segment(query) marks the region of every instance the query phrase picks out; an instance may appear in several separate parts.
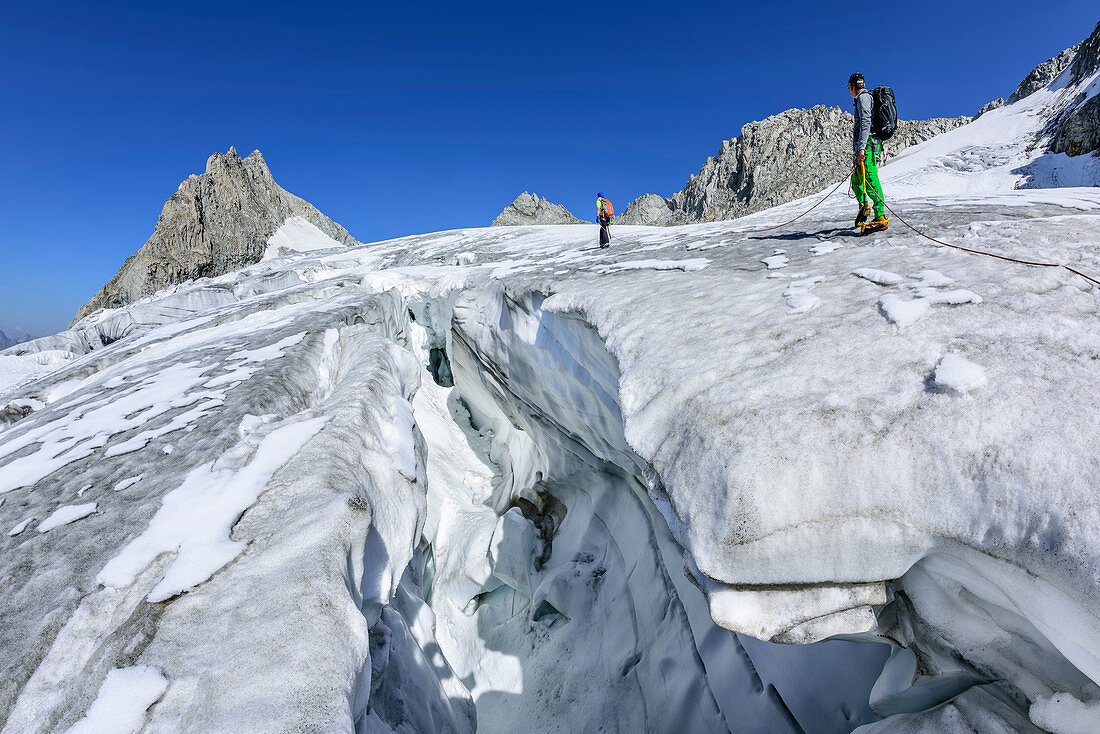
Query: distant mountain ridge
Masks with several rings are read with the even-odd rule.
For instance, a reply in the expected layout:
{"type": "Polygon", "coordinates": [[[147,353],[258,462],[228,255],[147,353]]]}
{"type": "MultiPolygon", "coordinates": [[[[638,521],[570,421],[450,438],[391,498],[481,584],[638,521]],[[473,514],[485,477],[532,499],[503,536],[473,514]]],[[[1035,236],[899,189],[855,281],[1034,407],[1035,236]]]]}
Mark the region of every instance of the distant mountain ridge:
{"type": "MultiPolygon", "coordinates": [[[[838,180],[851,163],[851,129],[854,116],[838,107],[816,106],[809,109],[791,109],[741,127],[740,136],[724,141],[716,155],[709,157],[697,174],[692,175],[683,189],[666,198],[649,192],[628,203],[613,223],[666,226],[734,218],[761,211],[813,193],[838,180]]],[[[1100,23],[1088,39],[1038,64],[1021,82],[1007,100],[997,99],[984,106],[975,117],[936,118],[900,122],[897,134],[885,145],[888,159],[907,148],[968,123],[985,112],[1017,101],[1047,86],[1071,66],[1075,82],[1100,68],[1100,23]]],[[[1100,95],[1072,103],[1047,129],[1050,151],[1077,156],[1100,151],[1100,95]]],[[[532,217],[523,224],[554,224],[567,222],[532,217]]],[[[544,199],[538,204],[547,211],[556,206],[544,199]]]]}
{"type": "Polygon", "coordinates": [[[116,308],[153,293],[170,285],[197,278],[217,276],[260,261],[269,237],[290,217],[301,216],[327,235],[344,244],[355,244],[356,240],[342,227],[317,210],[313,205],[279,187],[258,149],[242,160],[231,146],[226,153],[214,153],[208,160],[204,174],[189,176],[166,202],[151,237],[140,249],[128,258],[116,274],[78,312],[72,323],[101,308],[116,308]]]}
{"type": "MultiPolygon", "coordinates": [[[[817,191],[840,176],[851,164],[850,140],[853,116],[837,107],[818,106],[808,109],[793,109],[744,125],[739,137],[724,141],[718,153],[708,159],[699,172],[693,175],[683,189],[667,198],[656,194],[644,194],[626,205],[614,223],[666,226],[734,218],[772,207],[817,191]]],[[[492,225],[573,224],[581,222],[562,206],[525,192],[498,216],[492,225]]],[[[974,118],[963,116],[919,121],[901,121],[898,132],[888,145],[888,153],[893,154],[969,122],[974,118]]]]}
{"type": "Polygon", "coordinates": [[[9,333],[0,330],[0,350],[28,341],[34,337],[22,329],[17,328],[9,328],[9,333]]]}

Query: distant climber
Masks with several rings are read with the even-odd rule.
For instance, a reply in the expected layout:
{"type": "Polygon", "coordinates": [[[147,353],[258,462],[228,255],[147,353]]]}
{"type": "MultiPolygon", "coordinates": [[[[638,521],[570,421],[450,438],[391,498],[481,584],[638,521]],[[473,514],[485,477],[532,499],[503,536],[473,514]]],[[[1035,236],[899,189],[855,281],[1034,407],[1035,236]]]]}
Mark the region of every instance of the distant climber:
{"type": "MultiPolygon", "coordinates": [[[[853,133],[854,170],[852,176],[852,186],[860,206],[855,222],[863,234],[886,230],[890,221],[885,215],[885,201],[878,173],[878,165],[882,155],[882,139],[893,134],[892,128],[887,135],[877,136],[873,127],[874,96],[866,89],[864,76],[858,72],[851,75],[848,82],[848,88],[855,106],[853,133]]],[[[892,106],[893,94],[890,90],[890,101],[892,106]]],[[[894,113],[894,125],[896,128],[896,113],[894,113]]]]}
{"type": "Polygon", "coordinates": [[[609,247],[611,238],[609,230],[609,225],[614,214],[611,202],[605,197],[603,192],[597,193],[597,221],[600,227],[599,238],[599,247],[604,248],[609,247]]]}

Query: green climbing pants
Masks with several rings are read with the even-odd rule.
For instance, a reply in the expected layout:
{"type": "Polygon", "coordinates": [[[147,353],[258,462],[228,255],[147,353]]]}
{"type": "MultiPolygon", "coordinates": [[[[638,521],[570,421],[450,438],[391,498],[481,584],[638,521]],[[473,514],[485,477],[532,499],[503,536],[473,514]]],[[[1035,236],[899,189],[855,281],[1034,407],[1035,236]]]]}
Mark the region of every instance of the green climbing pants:
{"type": "Polygon", "coordinates": [[[875,217],[885,217],[885,202],[879,177],[877,163],[882,151],[882,143],[870,137],[867,144],[865,160],[862,165],[857,160],[855,170],[852,175],[852,187],[856,195],[857,201],[862,205],[870,198],[872,203],[875,217]]]}

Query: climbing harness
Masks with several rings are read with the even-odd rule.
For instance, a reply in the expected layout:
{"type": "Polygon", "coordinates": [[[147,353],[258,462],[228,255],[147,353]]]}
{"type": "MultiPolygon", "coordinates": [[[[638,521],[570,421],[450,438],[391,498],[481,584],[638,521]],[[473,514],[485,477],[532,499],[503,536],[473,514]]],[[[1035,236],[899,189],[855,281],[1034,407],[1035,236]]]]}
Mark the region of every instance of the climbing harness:
{"type": "Polygon", "coordinates": [[[602,231],[606,234],[608,239],[608,243],[599,245],[600,248],[606,248],[610,247],[611,237],[610,232],[608,226],[601,222],[599,225],[602,231]]]}
{"type": "MultiPolygon", "coordinates": [[[[878,221],[876,217],[867,221],[856,222],[861,235],[869,234],[880,231],[885,231],[889,225],[889,218],[885,218],[884,222],[878,221]]],[[[867,200],[860,203],[862,212],[862,206],[870,207],[872,198],[869,194],[866,167],[866,158],[858,160],[862,172],[863,186],[863,193],[867,200]]],[[[885,200],[883,196],[883,204],[885,207],[885,200]]],[[[881,142],[879,148],[881,151],[881,142]]]]}

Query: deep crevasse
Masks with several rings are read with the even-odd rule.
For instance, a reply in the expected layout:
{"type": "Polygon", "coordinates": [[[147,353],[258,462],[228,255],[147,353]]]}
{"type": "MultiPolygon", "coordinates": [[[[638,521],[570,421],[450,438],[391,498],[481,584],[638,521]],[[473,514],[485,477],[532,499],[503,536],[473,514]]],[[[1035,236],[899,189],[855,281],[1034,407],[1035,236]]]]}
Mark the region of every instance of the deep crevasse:
{"type": "Polygon", "coordinates": [[[600,723],[616,730],[771,731],[845,731],[869,715],[862,697],[883,656],[874,646],[835,642],[822,649],[757,647],[775,679],[763,681],[738,636],[713,624],[701,594],[685,574],[683,556],[647,493],[647,468],[625,443],[618,403],[618,369],[596,333],[581,322],[542,311],[540,292],[509,296],[501,288],[462,293],[454,307],[454,326],[422,341],[446,349],[454,390],[424,383],[414,402],[428,449],[429,510],[428,537],[434,546],[431,605],[437,614],[440,646],[478,701],[478,722],[489,731],[505,730],[519,718],[542,730],[581,731],[600,723]],[[820,677],[799,681],[795,671],[810,663],[820,677]],[[432,505],[440,504],[433,536],[432,505]]]}

